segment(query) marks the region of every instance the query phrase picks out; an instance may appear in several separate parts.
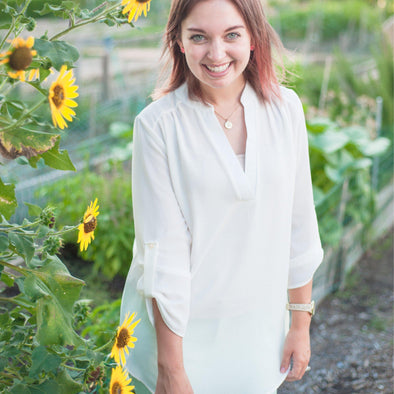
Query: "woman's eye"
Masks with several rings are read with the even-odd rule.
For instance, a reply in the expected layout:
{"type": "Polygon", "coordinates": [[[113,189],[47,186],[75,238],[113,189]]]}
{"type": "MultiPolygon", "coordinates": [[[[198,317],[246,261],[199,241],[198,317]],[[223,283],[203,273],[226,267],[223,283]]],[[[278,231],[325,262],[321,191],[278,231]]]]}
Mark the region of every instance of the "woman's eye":
{"type": "Polygon", "coordinates": [[[227,38],[231,39],[232,40],[236,39],[236,38],[240,37],[240,34],[239,33],[231,32],[233,33],[229,33],[227,36],[227,38]]]}
{"type": "Polygon", "coordinates": [[[196,35],[191,36],[191,40],[195,42],[200,42],[204,40],[204,36],[200,34],[196,34],[196,35]]]}

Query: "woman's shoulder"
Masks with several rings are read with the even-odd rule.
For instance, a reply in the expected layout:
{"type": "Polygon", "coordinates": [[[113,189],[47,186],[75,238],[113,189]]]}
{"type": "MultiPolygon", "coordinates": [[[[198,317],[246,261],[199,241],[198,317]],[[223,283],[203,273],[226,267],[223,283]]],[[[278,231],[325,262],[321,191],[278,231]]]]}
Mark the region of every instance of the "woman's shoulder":
{"type": "Polygon", "coordinates": [[[295,120],[299,119],[303,119],[304,113],[302,103],[297,93],[293,90],[289,88],[284,86],[280,86],[281,103],[285,108],[285,110],[289,112],[292,119],[295,120]]]}
{"type": "Polygon", "coordinates": [[[171,92],[170,92],[149,104],[137,115],[136,119],[145,123],[152,126],[158,123],[160,119],[175,111],[176,111],[177,107],[182,104],[182,98],[185,87],[182,85],[177,89],[171,92]]]}

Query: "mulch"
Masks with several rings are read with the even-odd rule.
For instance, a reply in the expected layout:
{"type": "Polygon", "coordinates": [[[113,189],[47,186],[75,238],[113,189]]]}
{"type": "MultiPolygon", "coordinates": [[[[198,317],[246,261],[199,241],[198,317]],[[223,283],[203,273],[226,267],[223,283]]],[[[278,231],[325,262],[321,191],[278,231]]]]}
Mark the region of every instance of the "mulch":
{"type": "Polygon", "coordinates": [[[311,324],[311,338],[312,356],[310,362],[311,370],[305,374],[302,380],[294,383],[286,382],[279,388],[278,394],[292,394],[297,393],[312,394],[316,393],[339,394],[349,394],[360,393],[365,394],[394,393],[393,358],[393,229],[387,235],[375,243],[348,275],[345,287],[333,294],[326,297],[320,304],[311,324]]]}

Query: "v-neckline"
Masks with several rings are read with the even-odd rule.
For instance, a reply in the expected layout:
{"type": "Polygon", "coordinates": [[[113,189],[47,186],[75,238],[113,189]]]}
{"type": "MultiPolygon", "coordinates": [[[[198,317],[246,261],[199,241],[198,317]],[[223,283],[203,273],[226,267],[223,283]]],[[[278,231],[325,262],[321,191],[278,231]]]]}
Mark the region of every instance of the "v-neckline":
{"type": "Polygon", "coordinates": [[[245,165],[245,169],[243,169],[236,154],[222,128],[219,121],[215,115],[214,111],[214,107],[210,105],[211,115],[214,120],[215,127],[212,131],[208,133],[211,137],[214,146],[219,158],[223,164],[225,170],[230,178],[239,200],[251,200],[255,198],[257,178],[257,149],[256,132],[257,98],[253,90],[247,83],[241,96],[241,102],[244,106],[244,113],[246,129],[245,165]]]}

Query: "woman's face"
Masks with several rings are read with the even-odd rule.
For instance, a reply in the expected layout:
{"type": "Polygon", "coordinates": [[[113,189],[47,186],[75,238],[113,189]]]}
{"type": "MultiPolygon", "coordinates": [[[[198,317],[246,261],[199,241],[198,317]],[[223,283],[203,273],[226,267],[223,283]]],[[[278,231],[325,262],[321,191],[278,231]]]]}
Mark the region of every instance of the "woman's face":
{"type": "Polygon", "coordinates": [[[200,81],[202,89],[207,91],[211,89],[232,88],[236,89],[244,83],[243,73],[250,59],[251,38],[244,21],[237,9],[229,0],[212,0],[198,2],[181,24],[181,39],[178,43],[185,52],[186,61],[191,72],[200,81]]]}

